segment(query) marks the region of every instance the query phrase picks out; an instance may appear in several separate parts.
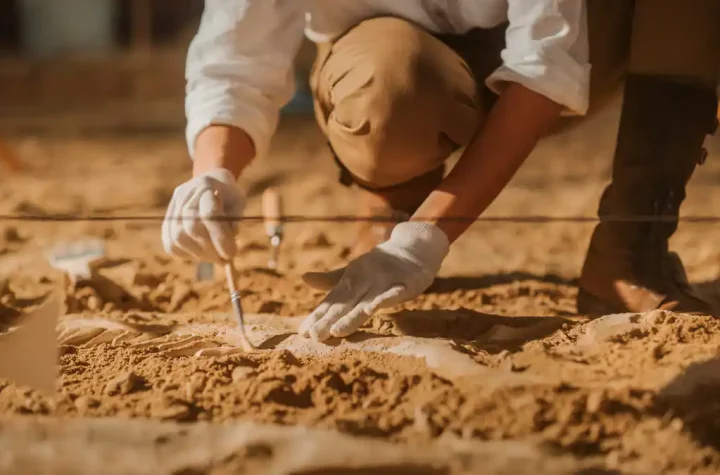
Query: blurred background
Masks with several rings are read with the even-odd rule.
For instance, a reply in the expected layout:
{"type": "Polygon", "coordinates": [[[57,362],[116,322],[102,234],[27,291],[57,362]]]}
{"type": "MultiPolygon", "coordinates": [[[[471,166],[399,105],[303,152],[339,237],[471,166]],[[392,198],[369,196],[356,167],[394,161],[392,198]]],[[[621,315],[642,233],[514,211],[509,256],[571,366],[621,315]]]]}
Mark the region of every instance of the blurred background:
{"type": "MultiPolygon", "coordinates": [[[[0,5],[0,115],[3,129],[25,130],[51,128],[55,131],[86,129],[177,129],[183,127],[184,62],[187,47],[197,29],[204,8],[201,0],[1,0],[0,5]]],[[[290,112],[308,112],[308,98],[305,77],[312,59],[312,47],[306,44],[299,60],[299,95],[286,109],[290,112]]]]}

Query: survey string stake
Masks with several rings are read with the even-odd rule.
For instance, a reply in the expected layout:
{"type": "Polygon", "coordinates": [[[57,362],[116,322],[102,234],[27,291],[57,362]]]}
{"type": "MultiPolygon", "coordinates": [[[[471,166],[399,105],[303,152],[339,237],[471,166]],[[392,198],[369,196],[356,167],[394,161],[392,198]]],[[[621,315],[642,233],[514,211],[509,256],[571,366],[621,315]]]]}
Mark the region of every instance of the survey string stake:
{"type": "Polygon", "coordinates": [[[263,218],[266,233],[270,239],[271,248],[268,266],[271,270],[277,269],[278,265],[280,248],[283,236],[283,219],[282,200],[278,191],[272,188],[268,188],[263,195],[263,218]]]}

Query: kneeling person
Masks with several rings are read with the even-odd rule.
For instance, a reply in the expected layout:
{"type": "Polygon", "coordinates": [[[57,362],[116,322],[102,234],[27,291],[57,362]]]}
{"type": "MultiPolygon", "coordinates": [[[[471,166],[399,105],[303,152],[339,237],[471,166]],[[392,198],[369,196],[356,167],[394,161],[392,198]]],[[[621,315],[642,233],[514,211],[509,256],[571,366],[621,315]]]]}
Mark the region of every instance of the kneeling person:
{"type": "Polygon", "coordinates": [[[588,107],[590,73],[584,0],[457,0],[450,9],[447,2],[402,2],[398,1],[314,2],[315,8],[304,8],[304,2],[226,1],[207,1],[201,27],[188,53],[187,139],[194,162],[194,178],[176,189],[162,230],[166,251],[180,256],[219,261],[231,259],[236,252],[233,225],[213,218],[240,215],[246,200],[234,183],[253,158],[264,155],[277,123],[279,110],[293,92],[293,60],[304,33],[318,44],[318,55],[311,79],[317,119],[335,155],[344,183],[355,185],[366,208],[380,206],[406,213],[411,219],[396,226],[383,243],[367,243],[347,267],[333,273],[308,275],[308,283],[331,289],[327,297],[302,325],[301,333],[319,340],[347,336],[357,330],[377,309],[413,299],[430,286],[452,244],[470,224],[447,218],[479,216],[502,190],[539,141],[561,114],[584,115],[588,107]],[[444,163],[455,150],[464,147],[464,153],[450,174],[444,178],[444,163]]]}

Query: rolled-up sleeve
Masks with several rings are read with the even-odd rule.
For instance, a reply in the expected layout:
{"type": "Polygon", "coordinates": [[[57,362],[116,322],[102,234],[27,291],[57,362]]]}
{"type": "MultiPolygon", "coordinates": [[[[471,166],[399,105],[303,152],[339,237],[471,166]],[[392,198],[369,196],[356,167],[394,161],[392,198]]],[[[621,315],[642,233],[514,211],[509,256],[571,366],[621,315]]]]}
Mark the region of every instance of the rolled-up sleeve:
{"type": "Polygon", "coordinates": [[[503,64],[486,81],[487,87],[499,94],[508,82],[518,83],[564,106],[564,115],[585,115],[588,109],[589,102],[590,68],[585,0],[509,0],[509,26],[506,33],[506,47],[502,53],[503,64]]]}
{"type": "Polygon", "coordinates": [[[186,69],[186,96],[185,105],[187,120],[186,136],[190,155],[193,156],[197,136],[210,125],[231,125],[244,130],[254,142],[257,157],[265,154],[276,128],[281,107],[290,100],[295,88],[293,66],[295,56],[302,40],[305,19],[301,0],[206,0],[200,28],[189,48],[186,69]]]}

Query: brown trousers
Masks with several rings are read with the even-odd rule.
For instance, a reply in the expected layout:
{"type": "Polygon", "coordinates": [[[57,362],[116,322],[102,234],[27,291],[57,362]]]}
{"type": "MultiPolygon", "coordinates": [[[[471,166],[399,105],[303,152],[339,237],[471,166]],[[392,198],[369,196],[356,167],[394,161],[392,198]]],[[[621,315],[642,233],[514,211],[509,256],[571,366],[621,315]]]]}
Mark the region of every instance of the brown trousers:
{"type": "MultiPolygon", "coordinates": [[[[500,64],[500,53],[504,46],[505,25],[491,30],[474,30],[462,36],[436,36],[405,20],[388,17],[365,20],[331,44],[320,44],[311,77],[317,120],[338,160],[357,182],[367,187],[381,188],[400,184],[439,168],[453,151],[468,144],[494,98],[484,86],[484,81],[500,64]]],[[[675,0],[588,0],[588,20],[591,64],[591,112],[598,109],[627,73],[661,76],[713,89],[718,82],[720,63],[720,0],[689,0],[681,3],[675,0]]]]}

